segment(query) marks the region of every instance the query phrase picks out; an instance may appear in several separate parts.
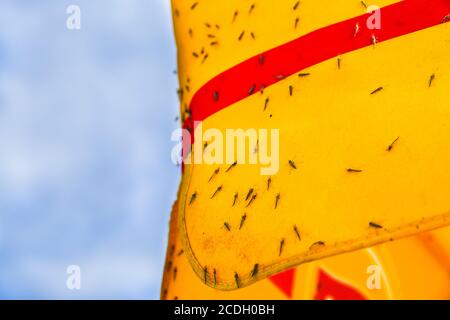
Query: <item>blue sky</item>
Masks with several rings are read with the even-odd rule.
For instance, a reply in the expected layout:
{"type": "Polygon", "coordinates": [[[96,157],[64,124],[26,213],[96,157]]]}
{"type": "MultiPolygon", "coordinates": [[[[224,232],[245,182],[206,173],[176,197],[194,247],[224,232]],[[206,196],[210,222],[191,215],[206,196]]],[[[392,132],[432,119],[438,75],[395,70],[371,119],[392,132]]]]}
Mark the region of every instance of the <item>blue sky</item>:
{"type": "Polygon", "coordinates": [[[0,5],[0,298],[50,299],[109,298],[158,299],[166,242],[170,207],[175,198],[179,179],[179,169],[170,161],[171,133],[178,125],[174,120],[178,110],[176,93],[177,79],[172,72],[176,67],[176,55],[168,0],[1,0],[0,5]],[[71,31],[66,28],[66,9],[71,3],[81,7],[81,30],[71,31]],[[66,268],[70,265],[79,265],[81,269],[81,290],[68,290],[66,286],[66,268]]]}

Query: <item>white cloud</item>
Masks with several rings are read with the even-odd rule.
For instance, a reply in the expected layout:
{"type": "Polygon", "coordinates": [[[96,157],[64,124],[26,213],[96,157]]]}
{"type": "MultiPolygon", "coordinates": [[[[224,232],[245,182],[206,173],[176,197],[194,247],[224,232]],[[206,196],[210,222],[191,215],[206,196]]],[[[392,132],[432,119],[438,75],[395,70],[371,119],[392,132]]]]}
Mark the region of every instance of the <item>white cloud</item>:
{"type": "Polygon", "coordinates": [[[0,268],[2,275],[0,296],[18,295],[27,298],[67,297],[65,290],[59,291],[61,268],[78,259],[86,271],[86,290],[82,290],[79,297],[111,297],[158,298],[168,216],[175,195],[179,172],[170,162],[170,132],[177,125],[173,121],[177,108],[175,91],[176,79],[171,73],[176,61],[168,1],[120,0],[78,1],[82,11],[82,30],[69,32],[65,27],[65,7],[70,1],[43,0],[25,3],[12,0],[0,1],[0,137],[0,268]]]}
{"type": "Polygon", "coordinates": [[[107,298],[116,299],[124,298],[135,299],[148,299],[151,293],[153,298],[157,298],[159,292],[150,292],[149,287],[159,288],[160,284],[161,270],[153,263],[153,259],[139,255],[121,254],[111,255],[88,255],[80,259],[74,259],[65,261],[35,258],[31,261],[21,259],[19,268],[13,271],[14,275],[22,279],[21,284],[10,279],[5,282],[10,286],[11,298],[22,298],[33,292],[38,292],[44,288],[46,298],[55,299],[107,298]],[[66,273],[68,265],[76,265],[80,267],[81,275],[81,290],[71,290],[67,288],[66,282],[69,275],[66,273]]]}

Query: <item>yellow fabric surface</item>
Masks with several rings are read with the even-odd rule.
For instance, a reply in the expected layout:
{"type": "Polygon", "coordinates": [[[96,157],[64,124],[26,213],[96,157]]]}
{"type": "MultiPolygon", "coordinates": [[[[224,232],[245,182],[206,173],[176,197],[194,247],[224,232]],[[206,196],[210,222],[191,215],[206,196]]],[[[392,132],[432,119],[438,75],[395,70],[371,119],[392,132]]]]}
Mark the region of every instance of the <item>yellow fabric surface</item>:
{"type": "MultiPolygon", "coordinates": [[[[200,299],[226,300],[255,299],[260,300],[315,299],[322,289],[325,299],[337,299],[334,295],[342,292],[342,283],[362,295],[366,299],[450,299],[450,269],[446,269],[442,260],[434,256],[434,252],[422,243],[422,239],[412,237],[341,255],[302,265],[296,268],[291,280],[292,292],[291,297],[271,280],[265,279],[242,289],[233,291],[217,290],[206,285],[193,271],[185,254],[178,232],[178,206],[176,202],[172,211],[168,247],[161,291],[161,298],[170,300],[179,299],[183,300],[200,299]],[[370,275],[367,271],[368,267],[374,265],[380,267],[381,280],[379,289],[368,288],[367,282],[370,275]],[[324,271],[337,282],[325,289],[319,287],[320,281],[318,274],[324,271]]],[[[438,231],[443,234],[450,235],[450,228],[445,228],[438,231]]],[[[449,247],[450,239],[441,239],[442,243],[449,247]]],[[[450,254],[450,248],[438,252],[450,254]]],[[[430,236],[436,233],[423,233],[423,236],[430,236]]],[[[209,274],[213,275],[213,270],[209,270],[209,274]]]]}
{"type": "MultiPolygon", "coordinates": [[[[335,58],[308,68],[309,77],[291,76],[266,89],[263,95],[256,94],[226,108],[203,121],[202,130],[217,129],[224,134],[227,129],[279,129],[280,141],[279,172],[270,177],[272,185],[267,189],[267,176],[260,175],[260,165],[241,164],[227,172],[228,165],[186,164],[179,201],[180,206],[179,229],[185,253],[199,279],[204,279],[204,269],[216,270],[216,279],[208,272],[205,283],[219,289],[232,290],[238,287],[243,287],[302,263],[374,245],[450,224],[450,152],[450,107],[448,101],[448,89],[450,85],[450,65],[447,60],[450,47],[450,24],[441,25],[343,55],[339,69],[335,58]],[[250,188],[258,196],[250,207],[245,198],[250,188]],[[245,225],[239,229],[243,214],[247,215],[245,225]],[[265,98],[270,98],[270,105],[263,111],[265,98]],[[210,181],[211,175],[218,167],[220,172],[210,181]],[[259,267],[256,276],[251,273],[257,263],[259,267]],[[232,203],[236,192],[239,196],[234,207],[232,203]],[[433,73],[436,77],[430,87],[429,80],[433,73]],[[379,87],[384,89],[374,94],[369,94],[379,87]],[[362,172],[347,172],[350,167],[362,172]],[[289,86],[293,87],[293,95],[289,95],[289,86]],[[293,229],[298,228],[301,240],[293,229]],[[292,169],[291,160],[298,169],[292,169]],[[212,197],[221,185],[221,191],[212,197]],[[194,193],[196,198],[189,206],[194,193]]],[[[175,31],[177,39],[180,87],[184,89],[181,105],[182,114],[194,93],[204,84],[219,73],[252,56],[321,27],[332,24],[366,12],[359,1],[332,1],[323,9],[323,3],[315,0],[305,0],[293,11],[294,1],[195,1],[173,0],[175,31]],[[298,17],[300,21],[296,29],[293,24],[298,17]]],[[[379,1],[378,5],[383,6],[397,1],[379,1]]],[[[197,127],[196,138],[202,135],[197,127]]]]}

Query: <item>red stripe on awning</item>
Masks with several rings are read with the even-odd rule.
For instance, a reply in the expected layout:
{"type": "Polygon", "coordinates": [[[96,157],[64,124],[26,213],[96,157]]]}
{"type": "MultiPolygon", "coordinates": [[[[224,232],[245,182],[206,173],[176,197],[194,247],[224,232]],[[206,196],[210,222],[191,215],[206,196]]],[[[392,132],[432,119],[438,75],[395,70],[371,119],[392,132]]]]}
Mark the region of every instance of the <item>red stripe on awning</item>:
{"type": "Polygon", "coordinates": [[[257,92],[262,88],[266,88],[289,76],[307,68],[334,57],[372,45],[372,36],[376,36],[377,42],[381,42],[435,26],[447,21],[450,10],[450,0],[406,0],[381,8],[381,30],[371,30],[367,28],[366,22],[370,14],[366,14],[319,29],[290,42],[257,55],[221,73],[202,86],[194,95],[190,104],[191,117],[185,123],[184,127],[193,129],[193,121],[201,121],[221,110],[257,92]],[[360,25],[360,30],[355,37],[355,30],[356,24],[360,25]],[[265,58],[261,65],[261,54],[265,58]]]}

